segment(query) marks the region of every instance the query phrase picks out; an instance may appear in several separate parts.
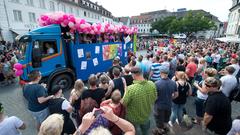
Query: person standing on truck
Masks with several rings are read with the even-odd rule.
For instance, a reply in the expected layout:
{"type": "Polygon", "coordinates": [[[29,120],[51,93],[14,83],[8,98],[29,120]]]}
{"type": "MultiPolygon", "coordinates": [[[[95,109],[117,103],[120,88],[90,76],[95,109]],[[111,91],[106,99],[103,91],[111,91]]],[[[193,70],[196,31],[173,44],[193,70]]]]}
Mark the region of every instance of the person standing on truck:
{"type": "Polygon", "coordinates": [[[37,122],[37,129],[39,130],[41,123],[47,118],[49,114],[48,105],[48,100],[52,99],[54,97],[53,95],[49,96],[48,96],[47,92],[46,85],[42,84],[38,84],[42,77],[40,71],[36,70],[34,70],[30,72],[29,77],[29,78],[31,82],[29,83],[23,87],[23,95],[28,102],[28,109],[31,113],[34,118],[37,122]]]}

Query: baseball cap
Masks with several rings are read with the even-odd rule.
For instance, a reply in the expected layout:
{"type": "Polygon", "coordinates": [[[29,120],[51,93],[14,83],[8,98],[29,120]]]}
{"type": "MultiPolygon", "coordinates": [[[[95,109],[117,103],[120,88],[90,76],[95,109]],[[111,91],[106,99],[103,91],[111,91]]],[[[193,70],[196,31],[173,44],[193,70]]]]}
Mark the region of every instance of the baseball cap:
{"type": "Polygon", "coordinates": [[[161,73],[165,73],[168,74],[169,72],[169,68],[164,66],[161,66],[160,71],[161,73]]]}

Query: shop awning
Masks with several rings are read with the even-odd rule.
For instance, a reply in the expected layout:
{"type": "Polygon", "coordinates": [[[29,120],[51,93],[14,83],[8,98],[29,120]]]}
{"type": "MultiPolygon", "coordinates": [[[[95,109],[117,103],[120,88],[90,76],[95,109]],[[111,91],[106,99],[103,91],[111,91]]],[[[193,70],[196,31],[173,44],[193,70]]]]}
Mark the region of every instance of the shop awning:
{"type": "Polygon", "coordinates": [[[240,43],[240,38],[234,37],[223,37],[221,38],[216,38],[216,40],[218,40],[222,42],[231,43],[240,43]]]}
{"type": "Polygon", "coordinates": [[[30,32],[28,30],[16,29],[11,29],[9,30],[18,35],[23,35],[27,33],[28,32],[30,32]]]}

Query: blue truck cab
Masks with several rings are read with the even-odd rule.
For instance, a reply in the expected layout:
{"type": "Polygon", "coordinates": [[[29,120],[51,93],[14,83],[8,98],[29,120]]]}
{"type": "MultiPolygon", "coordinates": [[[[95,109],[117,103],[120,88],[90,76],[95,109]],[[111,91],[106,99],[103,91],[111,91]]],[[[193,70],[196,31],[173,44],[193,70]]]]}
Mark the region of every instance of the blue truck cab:
{"type": "Polygon", "coordinates": [[[94,74],[100,72],[106,72],[112,64],[112,59],[117,56],[119,57],[123,64],[127,64],[127,57],[128,51],[133,51],[133,44],[132,40],[126,44],[123,40],[117,42],[99,43],[81,43],[81,37],[79,33],[75,33],[71,39],[67,38],[66,37],[65,29],[58,25],[54,24],[35,29],[29,32],[25,35],[19,36],[16,39],[19,43],[21,59],[20,59],[19,63],[23,65],[23,69],[24,73],[20,76],[20,80],[28,82],[29,80],[28,75],[31,71],[35,70],[39,70],[41,72],[42,78],[41,82],[47,83],[48,89],[57,84],[62,85],[64,89],[70,89],[73,85],[75,80],[78,79],[87,80],[90,74],[94,74]]]}

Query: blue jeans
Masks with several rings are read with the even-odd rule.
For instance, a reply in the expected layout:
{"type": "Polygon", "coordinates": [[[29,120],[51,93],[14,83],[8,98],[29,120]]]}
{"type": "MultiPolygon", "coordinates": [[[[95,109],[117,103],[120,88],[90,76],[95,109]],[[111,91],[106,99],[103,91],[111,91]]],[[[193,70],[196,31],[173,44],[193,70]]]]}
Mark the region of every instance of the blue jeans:
{"type": "Polygon", "coordinates": [[[139,135],[140,135],[139,131],[136,129],[140,128],[141,132],[142,135],[148,135],[149,133],[148,132],[150,128],[150,120],[148,120],[142,124],[134,124],[133,122],[134,128],[135,126],[136,134],[139,135]]]}
{"type": "Polygon", "coordinates": [[[48,107],[38,112],[34,112],[30,111],[33,117],[37,122],[39,124],[40,124],[49,116],[49,112],[48,107]]]}
{"type": "Polygon", "coordinates": [[[170,120],[172,123],[176,123],[175,122],[177,118],[179,122],[182,122],[183,116],[183,112],[184,104],[178,104],[172,103],[172,110],[170,118],[170,120]]]}

